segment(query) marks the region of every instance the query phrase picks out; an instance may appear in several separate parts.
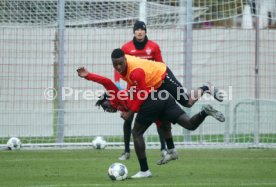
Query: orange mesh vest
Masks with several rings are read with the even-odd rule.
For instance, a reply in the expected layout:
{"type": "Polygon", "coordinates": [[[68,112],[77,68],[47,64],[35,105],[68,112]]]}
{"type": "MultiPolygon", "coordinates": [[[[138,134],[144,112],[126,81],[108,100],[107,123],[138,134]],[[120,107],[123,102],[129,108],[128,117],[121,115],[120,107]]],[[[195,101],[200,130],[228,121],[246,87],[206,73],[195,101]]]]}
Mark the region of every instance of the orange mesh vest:
{"type": "Polygon", "coordinates": [[[122,76],[122,79],[126,81],[127,81],[128,84],[132,86],[134,84],[132,80],[130,80],[130,75],[132,71],[138,68],[143,69],[145,73],[145,80],[147,87],[154,87],[154,89],[156,89],[160,87],[165,76],[166,72],[166,65],[163,63],[161,63],[149,60],[143,59],[128,55],[125,55],[125,56],[127,60],[127,74],[124,76],[122,76]]]}

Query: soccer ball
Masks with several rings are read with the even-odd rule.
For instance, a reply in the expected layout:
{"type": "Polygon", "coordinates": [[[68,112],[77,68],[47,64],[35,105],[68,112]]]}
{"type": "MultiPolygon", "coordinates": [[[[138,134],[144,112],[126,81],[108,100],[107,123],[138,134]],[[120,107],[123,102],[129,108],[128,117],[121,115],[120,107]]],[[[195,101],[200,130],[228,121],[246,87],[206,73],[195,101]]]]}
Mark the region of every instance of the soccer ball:
{"type": "Polygon", "coordinates": [[[96,149],[104,149],[106,147],[107,143],[104,139],[103,137],[99,136],[97,136],[92,142],[92,146],[96,149]]]}
{"type": "Polygon", "coordinates": [[[12,137],[8,140],[7,145],[8,149],[11,150],[19,150],[21,148],[22,144],[19,138],[15,137],[12,137]]]}
{"type": "Polygon", "coordinates": [[[120,163],[114,163],[109,167],[108,172],[108,176],[109,176],[111,180],[123,180],[127,178],[128,172],[127,168],[124,164],[120,163]]]}

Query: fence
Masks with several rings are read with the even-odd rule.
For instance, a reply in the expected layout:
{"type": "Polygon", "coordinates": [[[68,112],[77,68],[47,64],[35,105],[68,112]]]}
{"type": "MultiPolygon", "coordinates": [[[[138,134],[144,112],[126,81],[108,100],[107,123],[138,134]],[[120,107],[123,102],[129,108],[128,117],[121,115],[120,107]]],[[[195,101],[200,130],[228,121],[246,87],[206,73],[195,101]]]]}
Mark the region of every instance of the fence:
{"type": "MultiPolygon", "coordinates": [[[[185,11],[190,1],[181,1],[175,4],[168,1],[142,1],[147,7],[147,15],[137,12],[135,7],[141,5],[139,1],[85,1],[65,1],[64,7],[56,1],[8,1],[0,6],[3,11],[0,30],[0,48],[1,52],[0,67],[1,72],[0,97],[0,144],[4,145],[9,137],[16,136],[21,138],[25,146],[41,145],[39,146],[78,144],[87,145],[97,134],[105,137],[111,145],[121,145],[123,133],[122,120],[118,114],[109,114],[105,113],[94,106],[97,96],[104,89],[98,85],[79,78],[75,71],[78,67],[83,66],[96,73],[113,78],[113,70],[110,59],[112,49],[117,48],[133,37],[132,28],[133,22],[143,15],[147,19],[148,37],[157,42],[160,46],[165,63],[171,68],[180,82],[189,87],[200,87],[205,81],[210,81],[226,91],[227,97],[225,102],[219,103],[207,96],[197,103],[192,109],[186,111],[191,115],[199,111],[203,104],[210,103],[223,112],[227,119],[225,123],[221,124],[210,118],[196,131],[188,132],[176,125],[173,126],[174,141],[179,145],[228,146],[259,146],[274,147],[276,142],[275,110],[276,106],[274,96],[276,92],[275,73],[276,32],[273,27],[263,28],[256,27],[247,29],[241,28],[242,13],[244,1],[236,1],[236,6],[232,5],[230,1],[225,1],[224,6],[219,4],[202,6],[193,1],[193,14],[191,22],[186,22],[189,17],[189,11],[185,11]],[[231,10],[232,14],[223,14],[218,18],[209,16],[216,14],[214,7],[224,7],[227,2],[231,10]],[[13,3],[19,3],[19,10],[10,15],[13,3]],[[110,11],[99,13],[103,8],[110,9],[114,8],[114,12],[110,11]],[[31,16],[25,15],[26,10],[32,12],[31,16]],[[34,5],[40,5],[40,11],[36,10],[34,5]],[[155,12],[157,6],[159,10],[155,12]]],[[[152,124],[146,135],[148,145],[154,145],[158,144],[156,129],[152,124]]],[[[272,25],[275,17],[272,12],[272,25]]],[[[254,20],[261,18],[253,16],[254,20]]]]}

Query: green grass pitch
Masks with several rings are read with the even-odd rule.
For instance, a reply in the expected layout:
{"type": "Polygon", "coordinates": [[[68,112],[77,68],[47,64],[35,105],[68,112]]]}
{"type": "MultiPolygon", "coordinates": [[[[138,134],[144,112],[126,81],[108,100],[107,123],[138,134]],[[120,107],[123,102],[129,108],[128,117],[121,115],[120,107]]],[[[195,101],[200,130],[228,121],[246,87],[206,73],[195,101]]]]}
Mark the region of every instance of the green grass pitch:
{"type": "MultiPolygon", "coordinates": [[[[107,170],[110,165],[115,162],[122,151],[110,149],[102,150],[85,149],[83,150],[42,150],[28,151],[24,150],[16,151],[0,151],[0,187],[77,187],[110,186],[144,186],[155,187],[170,186],[214,187],[257,186],[263,187],[268,186],[276,186],[276,149],[184,149],[178,150],[179,154],[179,160],[172,161],[165,165],[160,166],[156,165],[157,160],[160,159],[160,150],[147,150],[148,161],[153,177],[145,179],[128,179],[124,181],[111,181],[107,175],[107,170]]],[[[140,169],[133,149],[132,151],[131,160],[121,162],[127,166],[130,176],[134,174],[140,169]]]]}

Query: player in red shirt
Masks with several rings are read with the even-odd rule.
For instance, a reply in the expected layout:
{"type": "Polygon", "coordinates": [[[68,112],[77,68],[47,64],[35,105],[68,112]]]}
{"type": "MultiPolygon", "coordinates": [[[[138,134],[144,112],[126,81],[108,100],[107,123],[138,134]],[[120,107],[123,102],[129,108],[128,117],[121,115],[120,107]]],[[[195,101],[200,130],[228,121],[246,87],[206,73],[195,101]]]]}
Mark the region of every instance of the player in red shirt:
{"type": "MultiPolygon", "coordinates": [[[[159,62],[157,63],[163,62],[161,51],[159,45],[153,41],[148,39],[147,35],[147,30],[146,25],[144,22],[140,21],[136,21],[134,25],[133,30],[134,36],[132,40],[124,44],[121,49],[125,52],[123,53],[130,55],[145,59],[154,61],[159,62]]],[[[123,129],[124,133],[124,140],[125,148],[124,152],[119,158],[119,160],[124,160],[129,159],[130,155],[130,147],[131,127],[134,116],[133,114],[130,118],[124,121],[123,129]]],[[[165,141],[163,135],[162,137],[162,132],[163,131],[158,128],[160,125],[160,121],[156,121],[157,129],[157,133],[158,131],[161,147],[161,156],[164,157],[167,153],[165,141]]],[[[114,73],[114,77],[116,86],[120,89],[122,89],[120,85],[120,75],[115,69],[114,73]]],[[[157,164],[161,163],[158,160],[157,164]]]]}
{"type": "MultiPolygon", "coordinates": [[[[136,100],[129,99],[127,90],[119,90],[115,84],[109,79],[99,75],[92,73],[90,73],[83,67],[77,70],[79,76],[86,79],[91,81],[96,82],[104,86],[107,91],[107,92],[103,94],[97,102],[96,104],[97,106],[101,106],[104,110],[105,111],[113,113],[118,111],[116,110],[118,110],[122,112],[127,112],[132,106],[135,102],[134,101],[136,100]],[[118,97],[119,95],[125,97],[118,97]]],[[[158,128],[159,130],[162,134],[169,150],[172,152],[169,154],[164,155],[163,158],[158,161],[158,165],[166,164],[169,161],[178,159],[178,155],[176,151],[174,146],[173,139],[171,131],[171,123],[168,121],[163,121],[161,127],[161,123],[160,121],[160,126],[158,128]]],[[[181,111],[175,112],[174,116],[178,117],[178,115],[183,113],[182,109],[181,111]]],[[[192,125],[190,127],[188,126],[184,128],[192,128],[190,129],[197,128],[192,125]]],[[[156,104],[152,104],[153,108],[156,104]]]]}
{"type": "MultiPolygon", "coordinates": [[[[201,111],[197,114],[190,118],[180,107],[175,101],[175,100],[168,92],[161,89],[157,89],[159,90],[152,91],[150,96],[146,98],[141,106],[137,112],[137,114],[132,132],[134,139],[134,145],[136,153],[140,166],[140,171],[136,174],[131,177],[134,178],[143,178],[150,177],[151,173],[148,166],[147,159],[145,151],[145,143],[143,137],[144,133],[152,123],[158,119],[162,120],[162,125],[160,127],[164,132],[164,136],[166,139],[172,139],[171,128],[170,124],[164,122],[168,122],[177,123],[181,126],[189,130],[195,130],[204,120],[207,116],[211,116],[220,121],[223,122],[225,118],[222,113],[214,109],[213,109],[211,105],[207,105],[203,106],[201,111]]],[[[77,71],[79,76],[98,83],[103,85],[107,91],[107,94],[99,100],[96,104],[102,106],[103,109],[108,112],[116,112],[117,109],[122,111],[123,113],[131,108],[135,100],[127,96],[122,99],[120,92],[127,92],[127,90],[119,90],[111,80],[96,74],[90,73],[84,68],[79,68],[77,71]]],[[[162,164],[172,160],[171,154],[166,154],[162,160],[162,164]]],[[[167,147],[171,146],[169,143],[167,147]]]]}

